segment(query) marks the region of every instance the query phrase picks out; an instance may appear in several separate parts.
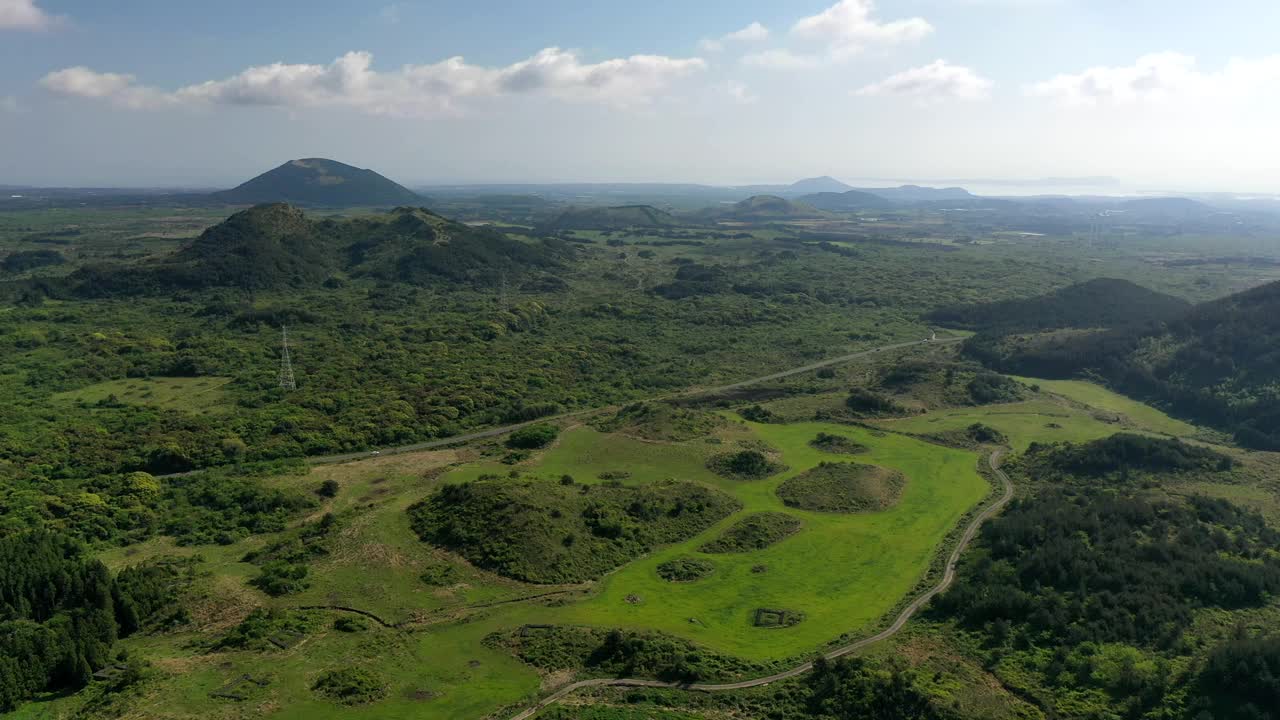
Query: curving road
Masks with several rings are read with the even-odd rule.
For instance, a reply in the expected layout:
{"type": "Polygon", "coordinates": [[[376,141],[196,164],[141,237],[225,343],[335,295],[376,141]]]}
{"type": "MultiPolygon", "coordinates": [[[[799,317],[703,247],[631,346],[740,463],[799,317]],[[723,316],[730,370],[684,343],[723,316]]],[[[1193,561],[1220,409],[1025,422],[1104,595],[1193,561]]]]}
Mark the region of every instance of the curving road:
{"type": "MultiPolygon", "coordinates": [[[[1003,489],[1000,497],[976,515],[966,528],[947,561],[942,578],[936,585],[919,596],[904,609],[889,627],[876,634],[830,651],[824,657],[830,660],[846,655],[887,639],[900,632],[913,615],[934,597],[948,589],[955,579],[957,565],[961,555],[976,535],[982,524],[1006,505],[1013,497],[1014,488],[1008,477],[998,466],[1004,450],[997,450],[988,457],[989,466],[1002,483],[1003,489]]],[[[738,690],[762,686],[801,675],[811,670],[815,664],[811,661],[773,675],[739,682],[718,684],[702,683],[682,683],[630,678],[601,678],[579,681],[563,687],[531,707],[512,717],[511,720],[526,720],[572,693],[582,688],[603,686],[669,688],[708,692],[738,690]]]]}

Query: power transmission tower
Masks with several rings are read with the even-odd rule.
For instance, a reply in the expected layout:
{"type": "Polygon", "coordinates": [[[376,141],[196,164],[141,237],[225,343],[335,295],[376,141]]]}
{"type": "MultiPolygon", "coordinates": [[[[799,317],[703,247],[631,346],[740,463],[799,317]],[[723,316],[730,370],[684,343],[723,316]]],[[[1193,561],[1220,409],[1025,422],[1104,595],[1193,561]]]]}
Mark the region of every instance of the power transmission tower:
{"type": "Polygon", "coordinates": [[[278,382],[280,387],[286,391],[296,390],[296,382],[291,362],[288,344],[287,333],[287,328],[282,325],[282,350],[278,382]]]}

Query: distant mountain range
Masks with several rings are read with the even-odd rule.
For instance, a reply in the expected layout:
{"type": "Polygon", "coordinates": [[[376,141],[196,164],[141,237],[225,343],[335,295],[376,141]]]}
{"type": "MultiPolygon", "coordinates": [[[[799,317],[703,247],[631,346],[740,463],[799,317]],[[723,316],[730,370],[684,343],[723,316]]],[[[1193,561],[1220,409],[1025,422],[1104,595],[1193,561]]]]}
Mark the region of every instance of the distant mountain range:
{"type": "Polygon", "coordinates": [[[309,158],[289,161],[230,190],[213,193],[212,198],[231,204],[291,203],[296,205],[344,207],[357,206],[391,206],[420,204],[425,200],[421,196],[371,170],[358,168],[332,160],[320,158],[309,158]]]}

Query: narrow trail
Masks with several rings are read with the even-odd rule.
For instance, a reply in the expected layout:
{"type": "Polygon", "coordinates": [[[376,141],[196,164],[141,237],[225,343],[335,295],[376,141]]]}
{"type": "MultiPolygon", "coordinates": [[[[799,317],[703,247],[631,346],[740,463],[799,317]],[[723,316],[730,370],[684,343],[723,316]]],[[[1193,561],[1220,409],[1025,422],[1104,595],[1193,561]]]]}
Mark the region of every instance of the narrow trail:
{"type": "MultiPolygon", "coordinates": [[[[977,514],[966,528],[948,559],[941,579],[936,585],[919,596],[904,609],[889,627],[878,633],[827,652],[824,657],[829,660],[841,657],[892,637],[902,630],[910,619],[934,597],[948,589],[955,579],[957,565],[962,554],[975,537],[982,524],[1011,501],[1014,491],[1012,483],[998,465],[1005,451],[997,450],[988,457],[988,465],[1004,487],[1001,496],[977,514]]],[[[592,687],[643,687],[677,689],[706,692],[715,692],[747,689],[766,685],[801,675],[813,669],[814,663],[810,661],[782,672],[760,678],[732,683],[683,683],[633,678],[599,678],[580,681],[567,685],[548,696],[533,706],[512,717],[511,720],[527,720],[542,710],[580,689],[592,687]]]]}

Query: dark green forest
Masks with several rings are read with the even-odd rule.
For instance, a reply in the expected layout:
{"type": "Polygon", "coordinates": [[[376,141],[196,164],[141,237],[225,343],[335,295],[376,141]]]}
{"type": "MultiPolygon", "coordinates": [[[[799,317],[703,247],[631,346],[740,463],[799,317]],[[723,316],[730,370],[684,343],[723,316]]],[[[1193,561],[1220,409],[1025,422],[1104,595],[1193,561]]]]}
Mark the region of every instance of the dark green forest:
{"type": "Polygon", "coordinates": [[[81,543],[56,533],[35,531],[0,536],[0,711],[12,710],[21,702],[43,691],[80,688],[91,680],[95,672],[118,660],[113,647],[118,638],[134,633],[163,613],[172,613],[176,587],[182,576],[181,570],[166,564],[124,569],[114,579],[103,564],[89,557],[81,543]]]}

